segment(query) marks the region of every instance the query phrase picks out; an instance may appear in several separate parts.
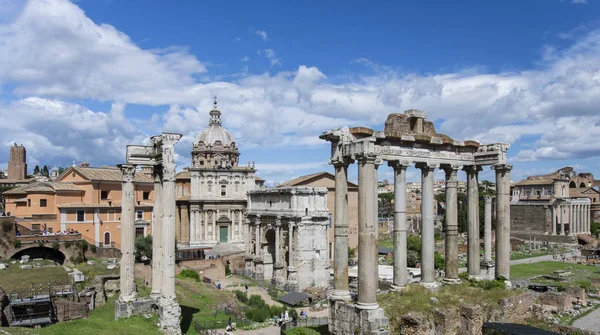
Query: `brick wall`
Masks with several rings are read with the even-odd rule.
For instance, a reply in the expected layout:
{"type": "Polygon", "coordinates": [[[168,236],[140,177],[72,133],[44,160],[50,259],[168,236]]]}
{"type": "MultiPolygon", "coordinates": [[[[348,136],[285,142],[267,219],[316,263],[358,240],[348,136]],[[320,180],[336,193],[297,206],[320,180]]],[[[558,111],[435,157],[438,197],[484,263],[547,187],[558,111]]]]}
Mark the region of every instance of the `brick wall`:
{"type": "Polygon", "coordinates": [[[540,204],[541,205],[527,204],[511,204],[510,210],[511,224],[511,232],[526,232],[542,234],[547,233],[545,232],[551,233],[551,216],[546,205],[540,204]]]}

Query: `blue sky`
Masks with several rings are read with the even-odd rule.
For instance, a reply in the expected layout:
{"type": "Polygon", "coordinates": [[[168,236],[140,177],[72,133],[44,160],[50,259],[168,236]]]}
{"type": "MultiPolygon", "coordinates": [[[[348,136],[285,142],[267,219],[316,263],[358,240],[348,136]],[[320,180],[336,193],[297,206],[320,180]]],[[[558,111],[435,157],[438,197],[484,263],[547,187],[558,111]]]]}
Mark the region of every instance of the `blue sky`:
{"type": "MultiPolygon", "coordinates": [[[[188,166],[193,138],[206,126],[213,96],[218,95],[225,127],[233,133],[242,153],[241,162],[255,161],[261,177],[273,184],[302,175],[327,169],[328,145],[317,138],[323,130],[346,125],[381,129],[388,114],[412,108],[423,109],[439,131],[460,139],[510,143],[509,158],[514,165],[514,181],[535,173],[547,173],[567,165],[600,175],[600,48],[599,1],[584,0],[492,1],[124,1],[0,0],[0,114],[0,169],[7,165],[9,145],[14,141],[27,145],[29,165],[42,164],[65,166],[85,160],[94,165],[114,165],[123,161],[125,144],[141,142],[161,130],[181,132],[185,136],[177,147],[178,166],[188,166]]],[[[389,167],[379,168],[380,179],[391,178],[389,167]]],[[[417,180],[418,172],[413,168],[408,179],[417,180]]],[[[493,178],[489,169],[481,177],[493,178]]],[[[352,168],[350,178],[357,178],[352,168]]]]}

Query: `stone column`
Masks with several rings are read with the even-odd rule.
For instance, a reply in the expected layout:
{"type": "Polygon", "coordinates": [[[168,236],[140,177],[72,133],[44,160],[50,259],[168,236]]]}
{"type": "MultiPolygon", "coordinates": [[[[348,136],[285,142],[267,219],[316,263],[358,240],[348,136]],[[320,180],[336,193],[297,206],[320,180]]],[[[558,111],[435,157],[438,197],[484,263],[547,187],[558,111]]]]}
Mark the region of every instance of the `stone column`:
{"type": "Polygon", "coordinates": [[[479,209],[478,202],[478,172],[482,169],[478,166],[468,166],[463,169],[467,172],[468,210],[468,271],[469,277],[478,278],[480,277],[480,239],[478,213],[479,209]]]}
{"type": "Polygon", "coordinates": [[[406,173],[409,163],[405,162],[394,161],[387,164],[394,168],[394,225],[393,238],[394,242],[393,287],[395,289],[399,289],[404,287],[408,284],[407,255],[406,208],[406,173]]]}
{"type": "Polygon", "coordinates": [[[591,220],[591,205],[586,205],[586,221],[585,232],[586,234],[590,234],[591,228],[590,230],[591,220]]]}
{"type": "Polygon", "coordinates": [[[244,239],[243,229],[242,210],[238,210],[238,239],[241,241],[245,240],[244,239]]]}
{"type": "Polygon", "coordinates": [[[260,216],[257,216],[255,219],[255,259],[259,258],[260,254],[260,216]]]}
{"type": "Polygon", "coordinates": [[[295,225],[291,218],[288,222],[288,260],[289,260],[287,269],[288,273],[287,280],[286,289],[290,290],[298,290],[298,285],[297,270],[295,266],[294,259],[294,250],[293,246],[294,230],[295,225]]]}
{"type": "Polygon", "coordinates": [[[277,217],[276,220],[274,231],[275,231],[275,266],[276,266],[281,263],[280,262],[280,245],[279,241],[280,237],[281,217],[277,217]]]}
{"type": "Polygon", "coordinates": [[[482,270],[482,275],[483,279],[489,280],[493,280],[495,276],[494,269],[495,264],[492,258],[492,202],[493,198],[490,196],[485,196],[484,227],[484,258],[481,264],[482,270]]]}
{"type": "Polygon", "coordinates": [[[175,198],[175,182],[176,166],[174,160],[174,146],[183,135],[170,133],[162,133],[163,185],[163,233],[161,241],[163,245],[164,263],[162,264],[164,269],[162,283],[163,286],[160,316],[160,321],[161,327],[166,333],[175,334],[181,334],[179,318],[181,314],[181,309],[177,301],[175,290],[175,213],[176,209],[175,198]]]}
{"type": "Polygon", "coordinates": [[[153,171],[154,180],[154,213],[152,229],[153,242],[152,247],[152,251],[153,255],[152,260],[152,287],[150,296],[155,299],[159,299],[162,295],[162,275],[163,267],[162,269],[163,253],[161,239],[163,233],[162,198],[162,166],[153,166],[154,172],[153,171]]]}
{"type": "Polygon", "coordinates": [[[458,243],[458,212],[457,189],[457,173],[460,168],[460,166],[449,165],[444,167],[446,179],[446,192],[445,196],[446,200],[446,205],[445,220],[446,224],[445,241],[445,272],[444,283],[456,283],[460,282],[459,276],[458,243]]]}
{"type": "Polygon", "coordinates": [[[356,307],[360,309],[378,309],[376,294],[378,286],[378,274],[377,231],[378,226],[377,217],[377,165],[380,161],[375,155],[365,155],[358,158],[358,182],[359,186],[358,195],[358,245],[358,301],[356,307]]]}
{"type": "Polygon", "coordinates": [[[281,247],[280,243],[281,229],[281,217],[277,215],[274,228],[275,232],[275,261],[273,265],[273,274],[272,283],[278,287],[282,287],[285,283],[284,268],[283,262],[281,262],[281,247]]]}
{"type": "Polygon", "coordinates": [[[420,163],[415,166],[421,170],[422,187],[421,206],[421,284],[426,287],[431,288],[435,287],[434,266],[434,253],[435,245],[434,232],[433,203],[434,199],[433,188],[434,171],[439,166],[426,163],[420,163]]]}
{"type": "Polygon", "coordinates": [[[556,216],[556,205],[554,205],[551,207],[552,223],[552,235],[556,235],[557,234],[556,223],[557,223],[556,216]]]}
{"type": "Polygon", "coordinates": [[[119,166],[122,173],[122,190],[121,213],[121,251],[122,255],[120,265],[120,290],[119,301],[125,303],[134,301],[137,295],[134,282],[134,267],[135,263],[134,252],[135,228],[134,222],[135,220],[135,198],[133,181],[135,176],[136,165],[123,164],[119,166]]]}
{"type": "Polygon", "coordinates": [[[350,161],[341,159],[332,163],[335,169],[335,190],[334,213],[334,233],[335,237],[334,244],[334,289],[332,293],[332,299],[339,300],[350,300],[351,298],[349,291],[348,272],[348,200],[347,177],[347,169],[350,161]]]}
{"type": "Polygon", "coordinates": [[[208,221],[208,211],[206,210],[204,210],[204,241],[208,241],[209,222],[208,221]]]}
{"type": "Polygon", "coordinates": [[[218,242],[216,228],[216,220],[218,213],[218,211],[212,211],[212,240],[216,242],[218,242]]]}
{"type": "Polygon", "coordinates": [[[565,235],[565,217],[564,213],[565,209],[565,206],[561,205],[558,206],[560,213],[560,235],[565,235]]]}
{"type": "Polygon", "coordinates": [[[512,165],[506,164],[499,164],[492,167],[496,173],[496,186],[497,190],[496,201],[497,212],[496,235],[496,277],[503,277],[507,281],[507,285],[510,285],[510,254],[511,250],[510,241],[510,172],[512,169],[512,165]]]}
{"type": "Polygon", "coordinates": [[[188,208],[187,204],[182,204],[180,205],[181,217],[181,231],[180,240],[178,240],[178,242],[184,245],[188,244],[189,246],[190,239],[189,241],[190,229],[190,221],[188,208]]]}

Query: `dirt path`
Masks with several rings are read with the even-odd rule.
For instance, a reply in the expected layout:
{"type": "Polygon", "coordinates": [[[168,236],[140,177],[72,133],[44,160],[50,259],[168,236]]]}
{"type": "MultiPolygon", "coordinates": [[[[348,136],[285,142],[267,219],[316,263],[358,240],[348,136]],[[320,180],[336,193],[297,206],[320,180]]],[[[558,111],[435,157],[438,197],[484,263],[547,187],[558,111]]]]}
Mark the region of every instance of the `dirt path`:
{"type": "MultiPolygon", "coordinates": [[[[243,292],[245,291],[244,285],[247,281],[238,277],[233,276],[219,281],[224,289],[231,291],[239,290],[243,292]]],[[[258,295],[269,305],[281,306],[282,304],[275,300],[269,295],[267,290],[261,287],[257,286],[249,286],[248,292],[248,296],[253,295],[258,295]]]]}
{"type": "Polygon", "coordinates": [[[597,309],[585,316],[576,320],[573,324],[573,326],[578,328],[596,332],[600,331],[600,308],[597,309]]]}

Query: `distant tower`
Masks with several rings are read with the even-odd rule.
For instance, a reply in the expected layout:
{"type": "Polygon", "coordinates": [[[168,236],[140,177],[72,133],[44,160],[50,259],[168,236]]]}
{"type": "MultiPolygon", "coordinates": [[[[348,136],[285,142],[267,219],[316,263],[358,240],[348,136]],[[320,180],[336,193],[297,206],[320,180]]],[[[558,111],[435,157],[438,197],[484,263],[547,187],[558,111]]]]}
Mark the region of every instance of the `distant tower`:
{"type": "Polygon", "coordinates": [[[8,165],[8,179],[22,180],[27,178],[26,148],[22,145],[18,146],[15,142],[14,145],[10,149],[10,157],[8,165]]]}

